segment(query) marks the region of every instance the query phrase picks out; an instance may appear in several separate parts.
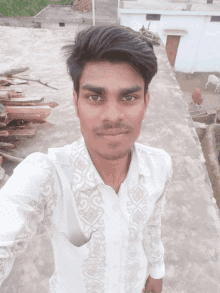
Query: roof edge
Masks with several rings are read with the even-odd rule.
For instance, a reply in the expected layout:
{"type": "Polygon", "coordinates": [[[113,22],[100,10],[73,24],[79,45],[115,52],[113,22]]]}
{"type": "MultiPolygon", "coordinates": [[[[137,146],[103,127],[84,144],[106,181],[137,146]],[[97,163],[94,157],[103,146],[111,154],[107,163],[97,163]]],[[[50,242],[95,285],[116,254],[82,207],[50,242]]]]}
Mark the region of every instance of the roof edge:
{"type": "Polygon", "coordinates": [[[183,11],[169,10],[171,11],[166,10],[162,10],[156,9],[156,10],[138,9],[127,9],[119,8],[119,14],[154,14],[169,15],[173,15],[192,16],[190,15],[199,16],[218,16],[220,15],[220,11],[183,11]]]}
{"type": "Polygon", "coordinates": [[[51,5],[52,4],[48,4],[47,6],[37,13],[34,17],[34,18],[38,16],[44,11],[48,9],[51,5]]]}
{"type": "Polygon", "coordinates": [[[72,8],[72,5],[70,4],[50,4],[51,7],[67,7],[71,6],[72,8]]]}

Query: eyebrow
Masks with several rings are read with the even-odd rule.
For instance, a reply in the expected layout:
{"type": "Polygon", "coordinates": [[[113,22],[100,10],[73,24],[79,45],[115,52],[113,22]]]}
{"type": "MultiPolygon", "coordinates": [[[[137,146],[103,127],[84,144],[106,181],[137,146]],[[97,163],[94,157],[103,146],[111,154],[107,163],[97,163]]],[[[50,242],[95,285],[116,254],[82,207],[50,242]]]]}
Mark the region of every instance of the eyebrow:
{"type": "MultiPolygon", "coordinates": [[[[106,91],[104,87],[101,87],[90,84],[84,84],[86,85],[82,86],[82,89],[90,90],[91,91],[101,95],[103,92],[106,93],[106,91]]],[[[127,88],[122,88],[120,91],[120,92],[122,95],[129,94],[140,91],[144,90],[143,89],[141,86],[137,85],[138,86],[135,86],[127,88]]]]}

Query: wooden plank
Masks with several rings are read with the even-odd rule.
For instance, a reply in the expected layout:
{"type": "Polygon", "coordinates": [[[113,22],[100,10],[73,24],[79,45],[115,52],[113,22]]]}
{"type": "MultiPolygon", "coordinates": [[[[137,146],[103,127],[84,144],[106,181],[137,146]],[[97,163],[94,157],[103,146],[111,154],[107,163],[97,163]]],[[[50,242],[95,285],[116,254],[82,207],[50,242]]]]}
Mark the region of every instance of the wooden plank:
{"type": "Polygon", "coordinates": [[[52,109],[48,106],[32,106],[34,107],[28,106],[27,107],[23,106],[24,107],[5,106],[7,114],[8,119],[12,120],[16,119],[20,119],[27,120],[32,119],[30,120],[37,119],[37,120],[46,119],[50,114],[50,110],[52,109]]]}
{"type": "Polygon", "coordinates": [[[6,109],[7,108],[3,107],[5,106],[0,103],[0,122],[6,123],[5,122],[5,120],[7,116],[6,109]]]}
{"type": "Polygon", "coordinates": [[[11,106],[29,106],[26,104],[30,104],[30,106],[40,103],[44,101],[44,98],[14,98],[11,100],[0,100],[1,104],[11,106]]]}
{"type": "Polygon", "coordinates": [[[7,92],[9,96],[8,98],[10,101],[11,97],[12,99],[15,98],[26,98],[19,92],[18,92],[11,90],[5,88],[3,89],[0,88],[0,100],[5,99],[4,96],[2,99],[1,97],[1,93],[3,92],[7,92]]]}
{"type": "Polygon", "coordinates": [[[0,169],[0,182],[3,178],[4,180],[5,175],[5,171],[1,166],[0,169]]]}
{"type": "Polygon", "coordinates": [[[13,93],[9,93],[10,97],[10,99],[12,99],[17,98],[15,99],[20,98],[25,98],[25,96],[20,93],[16,92],[11,92],[13,93]]]}
{"type": "Polygon", "coordinates": [[[10,82],[14,85],[26,84],[29,85],[29,82],[24,80],[22,81],[21,79],[15,78],[10,78],[9,81],[10,82]]]}
{"type": "Polygon", "coordinates": [[[55,102],[50,102],[48,103],[41,103],[41,105],[47,105],[51,107],[49,108],[55,108],[60,105],[55,102]]]}
{"type": "Polygon", "coordinates": [[[26,67],[25,68],[11,69],[4,71],[0,74],[0,76],[10,76],[15,74],[22,73],[30,69],[31,68],[26,67]]]}
{"type": "Polygon", "coordinates": [[[8,154],[4,152],[0,151],[0,155],[9,160],[14,161],[19,163],[23,161],[23,158],[16,157],[10,154],[8,154]]]}
{"type": "Polygon", "coordinates": [[[0,91],[0,100],[9,100],[10,98],[10,93],[9,95],[8,91],[0,91]]]}
{"type": "Polygon", "coordinates": [[[7,86],[7,87],[11,85],[29,84],[28,81],[21,80],[16,78],[0,77],[0,86],[7,86]]]}
{"type": "Polygon", "coordinates": [[[12,148],[14,148],[14,144],[10,143],[2,142],[0,142],[0,148],[14,149],[12,148]]]}
{"type": "Polygon", "coordinates": [[[8,129],[8,134],[9,134],[7,138],[12,139],[18,140],[23,139],[31,138],[35,136],[37,132],[35,129],[8,129]]]}
{"type": "Polygon", "coordinates": [[[9,132],[6,130],[1,130],[0,133],[0,137],[8,137],[9,136],[9,132]]]}
{"type": "Polygon", "coordinates": [[[3,86],[9,86],[13,84],[13,82],[6,77],[0,77],[0,85],[3,86]]]}
{"type": "Polygon", "coordinates": [[[1,103],[6,106],[49,106],[50,108],[54,108],[58,106],[60,105],[54,102],[44,103],[38,102],[40,103],[34,103],[24,102],[26,103],[21,102],[17,103],[18,102],[14,103],[13,100],[11,100],[8,102],[9,101],[5,102],[0,101],[0,103],[1,103]]]}
{"type": "Polygon", "coordinates": [[[4,114],[0,114],[0,124],[4,123],[4,125],[7,118],[7,114],[6,113],[4,114]]]}

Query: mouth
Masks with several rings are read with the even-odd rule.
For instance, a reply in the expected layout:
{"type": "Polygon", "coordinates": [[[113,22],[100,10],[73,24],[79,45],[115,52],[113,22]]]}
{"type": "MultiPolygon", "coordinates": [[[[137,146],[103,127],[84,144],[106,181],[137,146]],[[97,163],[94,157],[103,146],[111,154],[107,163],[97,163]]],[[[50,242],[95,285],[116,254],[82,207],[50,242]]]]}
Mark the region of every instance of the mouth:
{"type": "Polygon", "coordinates": [[[101,137],[106,138],[110,140],[115,140],[113,141],[118,140],[119,140],[123,138],[124,136],[128,134],[128,132],[111,132],[107,133],[103,133],[99,134],[101,137]]]}
{"type": "Polygon", "coordinates": [[[124,134],[128,133],[128,131],[116,130],[111,130],[109,131],[97,133],[100,135],[108,135],[106,136],[113,135],[117,135],[124,134]]]}

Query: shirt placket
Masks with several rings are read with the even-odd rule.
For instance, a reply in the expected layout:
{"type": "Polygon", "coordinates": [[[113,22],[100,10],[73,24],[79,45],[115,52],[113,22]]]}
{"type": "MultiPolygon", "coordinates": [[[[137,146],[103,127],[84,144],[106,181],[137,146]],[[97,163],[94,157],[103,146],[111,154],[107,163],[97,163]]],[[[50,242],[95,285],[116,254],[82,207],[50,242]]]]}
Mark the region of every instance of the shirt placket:
{"type": "Polygon", "coordinates": [[[105,214],[106,236],[106,252],[108,268],[107,270],[108,274],[107,279],[108,277],[108,284],[107,289],[108,287],[108,293],[113,293],[111,292],[117,293],[121,292],[120,275],[120,269],[121,257],[120,253],[122,244],[121,233],[122,228],[121,225],[121,217],[120,204],[119,199],[115,192],[110,186],[106,185],[102,185],[101,190],[103,196],[103,200],[105,204],[105,214]]]}

